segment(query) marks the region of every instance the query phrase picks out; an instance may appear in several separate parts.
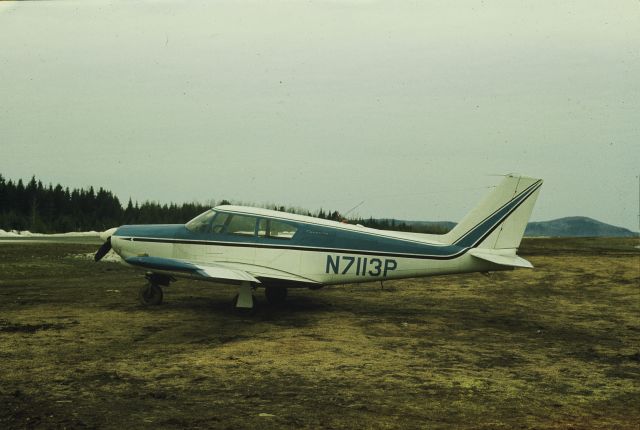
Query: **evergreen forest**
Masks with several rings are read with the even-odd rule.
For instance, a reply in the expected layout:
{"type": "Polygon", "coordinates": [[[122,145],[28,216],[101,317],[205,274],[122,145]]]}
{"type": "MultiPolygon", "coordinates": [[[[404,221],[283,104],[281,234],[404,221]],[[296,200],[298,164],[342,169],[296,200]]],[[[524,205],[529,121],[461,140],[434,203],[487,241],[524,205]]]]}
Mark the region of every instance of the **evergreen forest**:
{"type": "MultiPolygon", "coordinates": [[[[228,200],[210,200],[205,204],[196,202],[176,204],[147,201],[139,203],[129,199],[125,206],[112,192],[101,187],[96,190],[94,187],[70,189],[61,185],[44,184],[34,176],[26,184],[20,179],[13,181],[0,174],[0,229],[46,233],[78,232],[83,231],[102,231],[112,227],[127,224],[161,224],[184,223],[213,206],[234,203],[228,200]]],[[[435,225],[414,225],[387,219],[361,218],[346,219],[337,211],[320,209],[314,212],[303,209],[274,205],[263,205],[259,207],[363,225],[369,227],[389,230],[412,231],[430,233],[443,233],[448,229],[435,225]]]]}

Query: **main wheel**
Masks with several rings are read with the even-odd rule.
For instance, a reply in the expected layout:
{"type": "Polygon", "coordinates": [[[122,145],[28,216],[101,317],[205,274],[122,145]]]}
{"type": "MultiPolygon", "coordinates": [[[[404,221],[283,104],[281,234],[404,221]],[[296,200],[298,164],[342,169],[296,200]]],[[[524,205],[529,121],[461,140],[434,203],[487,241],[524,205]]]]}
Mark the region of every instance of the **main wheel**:
{"type": "Polygon", "coordinates": [[[277,287],[265,287],[265,296],[268,302],[272,305],[280,305],[284,304],[287,296],[287,292],[288,292],[287,288],[277,287]]]}
{"type": "Polygon", "coordinates": [[[142,305],[147,306],[152,306],[161,304],[163,300],[163,292],[161,287],[156,284],[150,283],[140,289],[139,294],[139,299],[142,305]]]}

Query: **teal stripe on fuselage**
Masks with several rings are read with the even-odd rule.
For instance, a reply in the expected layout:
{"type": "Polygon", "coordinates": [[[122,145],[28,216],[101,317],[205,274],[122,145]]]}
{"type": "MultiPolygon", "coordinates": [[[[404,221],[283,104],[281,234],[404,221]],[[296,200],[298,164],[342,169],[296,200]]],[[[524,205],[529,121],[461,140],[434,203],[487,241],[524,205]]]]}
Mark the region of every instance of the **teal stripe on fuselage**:
{"type": "Polygon", "coordinates": [[[297,231],[293,238],[287,240],[250,236],[215,233],[194,232],[189,230],[183,225],[128,225],[120,227],[113,235],[118,237],[129,238],[136,241],[179,243],[198,245],[223,246],[248,246],[316,251],[365,253],[380,255],[390,255],[442,258],[450,258],[464,250],[460,247],[451,245],[447,246],[426,244],[412,241],[380,236],[373,234],[340,229],[326,226],[287,220],[286,222],[297,227],[297,231]]]}

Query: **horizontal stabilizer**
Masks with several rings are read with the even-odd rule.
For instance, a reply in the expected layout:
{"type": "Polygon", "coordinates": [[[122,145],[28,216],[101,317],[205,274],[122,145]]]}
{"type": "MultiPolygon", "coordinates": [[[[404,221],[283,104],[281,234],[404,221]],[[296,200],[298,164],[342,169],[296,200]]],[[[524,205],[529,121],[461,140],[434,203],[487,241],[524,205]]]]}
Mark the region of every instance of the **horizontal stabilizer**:
{"type": "Polygon", "coordinates": [[[467,252],[474,257],[500,265],[514,267],[529,268],[533,268],[533,265],[528,261],[515,254],[515,249],[507,250],[492,250],[480,248],[473,248],[467,252]]]}
{"type": "Polygon", "coordinates": [[[131,257],[124,260],[131,265],[157,271],[168,272],[199,277],[205,280],[218,281],[243,281],[260,283],[260,281],[248,273],[242,270],[228,268],[220,265],[206,264],[208,265],[197,264],[175,259],[145,256],[131,257]]]}

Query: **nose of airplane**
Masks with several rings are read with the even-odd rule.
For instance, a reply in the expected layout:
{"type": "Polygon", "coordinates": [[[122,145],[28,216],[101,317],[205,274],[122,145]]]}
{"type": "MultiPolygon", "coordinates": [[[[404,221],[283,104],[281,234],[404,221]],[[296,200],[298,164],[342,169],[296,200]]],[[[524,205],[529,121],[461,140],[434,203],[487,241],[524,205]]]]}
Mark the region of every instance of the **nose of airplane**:
{"type": "Polygon", "coordinates": [[[102,241],[106,241],[107,239],[113,235],[118,228],[116,227],[109,229],[102,232],[99,235],[102,241]]]}
{"type": "Polygon", "coordinates": [[[100,238],[104,241],[103,245],[99,248],[94,257],[94,259],[96,262],[101,260],[109,251],[111,248],[111,237],[117,229],[117,227],[115,227],[100,233],[100,238]]]}

